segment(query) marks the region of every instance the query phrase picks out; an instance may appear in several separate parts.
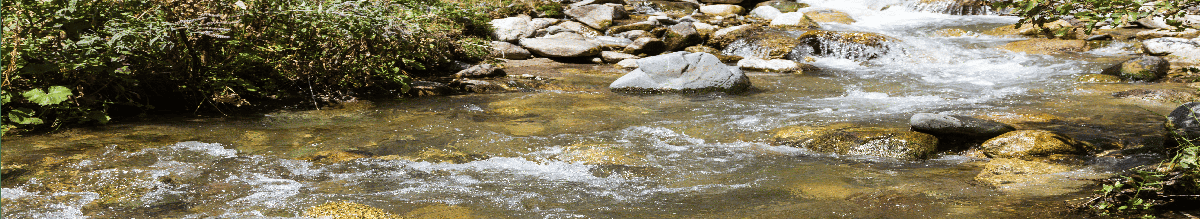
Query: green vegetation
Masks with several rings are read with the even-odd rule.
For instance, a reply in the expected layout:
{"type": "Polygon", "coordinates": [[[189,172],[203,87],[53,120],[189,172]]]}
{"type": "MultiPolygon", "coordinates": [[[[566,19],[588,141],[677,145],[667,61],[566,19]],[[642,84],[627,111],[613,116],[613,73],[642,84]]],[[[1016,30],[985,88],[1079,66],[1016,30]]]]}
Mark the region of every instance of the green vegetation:
{"type": "Polygon", "coordinates": [[[490,9],[457,3],[429,0],[253,0],[229,1],[174,0],[3,0],[3,46],[0,50],[4,61],[2,70],[3,130],[51,130],[68,124],[108,122],[110,117],[137,115],[150,110],[178,111],[217,110],[275,102],[306,102],[321,104],[374,95],[395,95],[406,90],[410,77],[444,74],[441,70],[455,60],[478,61],[486,56],[490,9]]]}
{"type": "MultiPolygon", "coordinates": [[[[1142,18],[1151,17],[1162,17],[1166,19],[1168,24],[1181,29],[1184,25],[1180,19],[1186,14],[1188,8],[1200,6],[1200,0],[1168,0],[1162,1],[1140,0],[1000,0],[993,2],[993,8],[1011,9],[1011,14],[1022,17],[1017,27],[1023,24],[1033,24],[1039,27],[1064,18],[1072,18],[1077,19],[1085,23],[1087,34],[1095,29],[1107,25],[1121,26],[1142,18]]],[[[1066,30],[1049,30],[1059,32],[1058,35],[1065,34],[1066,30]]]]}
{"type": "Polygon", "coordinates": [[[1098,195],[1078,207],[1090,210],[1096,214],[1108,216],[1132,216],[1136,215],[1152,218],[1154,214],[1164,210],[1178,210],[1191,209],[1200,204],[1200,145],[1196,144],[1200,139],[1189,139],[1181,134],[1173,132],[1172,136],[1180,145],[1167,149],[1167,153],[1173,155],[1171,159],[1164,161],[1157,165],[1136,168],[1133,174],[1112,180],[1103,186],[1098,195]]]}

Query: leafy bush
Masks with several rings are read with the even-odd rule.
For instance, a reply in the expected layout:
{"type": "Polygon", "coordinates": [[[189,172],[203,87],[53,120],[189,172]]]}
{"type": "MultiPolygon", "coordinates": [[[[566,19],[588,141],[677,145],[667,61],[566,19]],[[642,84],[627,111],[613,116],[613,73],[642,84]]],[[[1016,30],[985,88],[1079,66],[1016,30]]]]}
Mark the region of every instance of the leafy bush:
{"type": "Polygon", "coordinates": [[[456,60],[477,61],[487,55],[488,10],[429,0],[359,1],[332,0],[248,0],[237,2],[193,0],[4,0],[3,75],[4,119],[0,119],[6,132],[12,128],[59,127],[64,124],[108,121],[108,114],[133,115],[152,109],[173,110],[220,109],[267,101],[302,100],[317,103],[343,100],[365,95],[404,91],[410,76],[437,74],[435,70],[456,60]]]}
{"type": "Polygon", "coordinates": [[[1169,25],[1179,28],[1184,27],[1181,19],[1187,12],[1188,8],[1200,6],[1200,0],[1170,0],[1158,1],[1136,0],[999,0],[993,2],[993,8],[1010,9],[1012,14],[1022,17],[1017,27],[1028,22],[1041,28],[1045,24],[1066,18],[1072,18],[1077,19],[1085,23],[1086,33],[1091,33],[1094,29],[1108,25],[1118,26],[1125,25],[1142,18],[1159,16],[1166,19],[1169,25]]]}

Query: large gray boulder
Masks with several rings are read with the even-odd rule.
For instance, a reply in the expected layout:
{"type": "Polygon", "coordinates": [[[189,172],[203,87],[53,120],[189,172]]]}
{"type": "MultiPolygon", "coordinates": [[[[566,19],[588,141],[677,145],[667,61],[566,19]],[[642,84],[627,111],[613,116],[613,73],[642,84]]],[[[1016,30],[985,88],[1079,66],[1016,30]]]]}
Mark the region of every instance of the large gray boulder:
{"type": "Polygon", "coordinates": [[[1008,132],[1015,131],[1015,127],[1002,123],[970,117],[964,116],[927,113],[919,113],[910,117],[911,130],[915,131],[932,134],[936,136],[959,136],[985,139],[994,137],[1008,132]]]}
{"type": "Polygon", "coordinates": [[[617,7],[606,5],[585,5],[573,8],[572,8],[563,12],[568,16],[573,19],[583,23],[593,28],[600,30],[605,30],[613,24],[613,20],[627,18],[628,14],[623,7],[617,7]]]}
{"type": "Polygon", "coordinates": [[[734,93],[743,91],[750,87],[750,82],[740,69],[723,64],[716,56],[706,53],[675,52],[666,54],[638,59],[638,68],[628,73],[610,84],[610,89],[615,91],[632,92],[647,92],[651,93],[668,92],[721,92],[734,93]]]}
{"type": "Polygon", "coordinates": [[[529,51],[521,47],[507,42],[497,41],[492,41],[491,43],[492,49],[491,53],[491,57],[494,57],[507,59],[518,60],[528,59],[532,56],[529,51]]]}
{"type": "Polygon", "coordinates": [[[1168,119],[1172,126],[1172,134],[1186,139],[1193,140],[1200,136],[1200,102],[1191,102],[1180,105],[1168,115],[1168,119]]]}
{"type": "Polygon", "coordinates": [[[533,30],[529,26],[531,18],[527,16],[519,16],[513,17],[492,20],[490,23],[493,29],[492,35],[496,40],[508,42],[515,42],[519,39],[527,37],[533,34],[533,30]]]}
{"type": "Polygon", "coordinates": [[[559,38],[527,38],[519,40],[521,45],[534,54],[542,57],[557,58],[586,57],[595,56],[601,52],[600,44],[581,39],[559,38]]]}

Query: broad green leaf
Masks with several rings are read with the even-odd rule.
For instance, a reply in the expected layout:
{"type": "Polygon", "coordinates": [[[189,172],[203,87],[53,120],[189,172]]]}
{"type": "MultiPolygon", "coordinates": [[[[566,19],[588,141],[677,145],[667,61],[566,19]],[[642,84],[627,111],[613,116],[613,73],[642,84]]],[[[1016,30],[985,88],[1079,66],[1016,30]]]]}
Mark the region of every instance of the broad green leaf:
{"type": "Polygon", "coordinates": [[[26,99],[30,101],[38,104],[42,106],[58,104],[66,100],[70,97],[71,93],[70,89],[62,86],[51,86],[48,93],[39,89],[35,89],[27,91],[23,95],[26,99]]]}
{"type": "Polygon", "coordinates": [[[8,116],[11,121],[19,124],[28,125],[36,125],[43,124],[43,121],[41,119],[33,117],[34,111],[30,109],[24,108],[17,108],[9,111],[8,116]]]}

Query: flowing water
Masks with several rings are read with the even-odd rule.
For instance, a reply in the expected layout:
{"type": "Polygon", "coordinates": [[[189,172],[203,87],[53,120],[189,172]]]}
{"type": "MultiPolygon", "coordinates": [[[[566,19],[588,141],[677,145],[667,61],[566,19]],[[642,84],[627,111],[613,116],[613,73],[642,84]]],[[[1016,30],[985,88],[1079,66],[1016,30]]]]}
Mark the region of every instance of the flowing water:
{"type": "Polygon", "coordinates": [[[750,73],[754,91],[739,95],[626,95],[609,92],[605,86],[625,72],[605,65],[576,64],[510,65],[510,74],[532,74],[545,78],[534,90],[497,94],[479,94],[356,103],[329,109],[277,112],[254,117],[156,119],[45,135],[4,138],[3,216],[9,218],[297,218],[312,206],[341,200],[370,205],[391,213],[451,211],[487,218],[775,218],[849,217],[861,218],[1066,217],[1064,206],[1091,193],[1095,181],[1132,166],[1153,161],[1154,155],[1108,153],[1162,142],[1161,116],[1177,104],[1112,98],[1111,92],[1138,88],[1183,89],[1173,84],[1084,84],[1073,82],[1076,76],[1097,71],[1133,53],[1121,42],[1089,53],[1051,56],[1015,53],[993,48],[1020,39],[978,33],[1017,21],[1009,16],[944,14],[946,6],[896,0],[806,0],[811,6],[846,11],[856,22],[849,24],[821,23],[825,30],[873,32],[896,39],[876,59],[860,60],[833,53],[804,60],[822,70],[795,74],[750,73]],[[987,159],[950,151],[924,162],[816,153],[800,148],[770,145],[770,131],[784,126],[853,123],[866,126],[906,128],[908,116],[922,112],[962,114],[1008,122],[1025,129],[1046,129],[1060,132],[1111,150],[1036,183],[993,185],[974,180],[987,159]],[[966,31],[960,36],[940,36],[932,32],[952,28],[966,31]]]}

